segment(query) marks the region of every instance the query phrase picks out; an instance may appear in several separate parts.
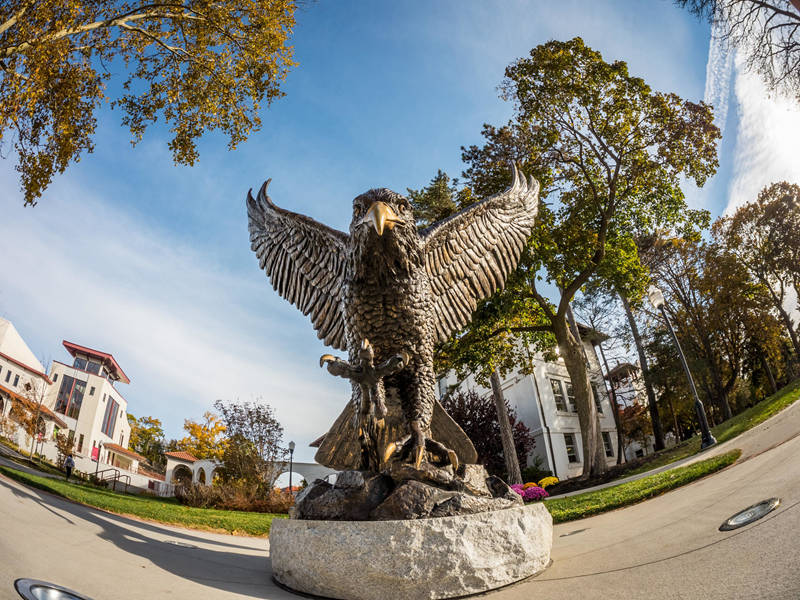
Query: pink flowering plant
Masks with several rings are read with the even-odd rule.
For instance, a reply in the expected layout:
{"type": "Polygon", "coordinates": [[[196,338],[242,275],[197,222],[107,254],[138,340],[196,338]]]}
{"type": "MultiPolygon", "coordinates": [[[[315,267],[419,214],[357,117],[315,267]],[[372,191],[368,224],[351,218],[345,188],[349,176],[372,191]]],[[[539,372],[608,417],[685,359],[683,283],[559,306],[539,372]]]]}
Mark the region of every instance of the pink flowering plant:
{"type": "Polygon", "coordinates": [[[521,495],[526,502],[540,501],[549,496],[548,492],[544,489],[540,487],[536,486],[531,486],[524,489],[521,495]]]}
{"type": "Polygon", "coordinates": [[[509,487],[522,497],[524,501],[528,502],[539,501],[549,496],[548,492],[541,487],[529,484],[525,485],[519,484],[514,484],[509,487]]]}

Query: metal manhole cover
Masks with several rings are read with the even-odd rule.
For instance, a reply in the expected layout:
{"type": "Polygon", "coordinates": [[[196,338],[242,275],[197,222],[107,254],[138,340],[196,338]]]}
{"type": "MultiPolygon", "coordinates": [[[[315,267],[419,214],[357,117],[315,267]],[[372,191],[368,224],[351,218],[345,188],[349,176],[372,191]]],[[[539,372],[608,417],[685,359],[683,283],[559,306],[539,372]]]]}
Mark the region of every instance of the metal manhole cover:
{"type": "Polygon", "coordinates": [[[23,599],[28,600],[91,600],[90,598],[58,585],[42,581],[30,579],[17,579],[14,583],[15,589],[23,599]]]}
{"type": "Polygon", "coordinates": [[[720,531],[730,531],[744,526],[761,518],[779,506],[780,502],[780,498],[772,498],[764,500],[749,507],[732,516],[723,523],[719,528],[720,531]]]}

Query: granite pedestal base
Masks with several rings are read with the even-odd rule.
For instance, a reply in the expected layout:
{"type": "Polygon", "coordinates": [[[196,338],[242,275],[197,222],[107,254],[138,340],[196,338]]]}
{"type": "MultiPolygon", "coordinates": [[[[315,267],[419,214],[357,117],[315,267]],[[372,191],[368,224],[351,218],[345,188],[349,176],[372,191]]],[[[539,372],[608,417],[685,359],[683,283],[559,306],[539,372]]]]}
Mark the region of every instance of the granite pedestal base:
{"type": "Polygon", "coordinates": [[[552,518],[543,504],[537,503],[521,507],[450,517],[387,521],[326,521],[279,519],[273,521],[270,534],[270,552],[273,575],[278,582],[294,590],[323,597],[347,600],[411,600],[452,598],[484,592],[513,583],[542,571],[549,564],[552,541],[552,518]]]}

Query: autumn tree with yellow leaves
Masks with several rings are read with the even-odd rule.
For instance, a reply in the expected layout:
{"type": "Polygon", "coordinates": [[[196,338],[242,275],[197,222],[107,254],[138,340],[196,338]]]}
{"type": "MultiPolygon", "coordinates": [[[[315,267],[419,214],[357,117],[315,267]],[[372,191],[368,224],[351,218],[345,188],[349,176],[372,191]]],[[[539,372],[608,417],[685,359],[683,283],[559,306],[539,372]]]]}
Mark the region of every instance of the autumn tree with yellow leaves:
{"type": "Polygon", "coordinates": [[[225,436],[227,428],[218,415],[206,410],[200,423],[186,418],[183,429],[188,433],[184,438],[170,442],[169,450],[185,451],[200,459],[215,459],[221,461],[229,442],[225,436]]]}
{"type": "Polygon", "coordinates": [[[25,203],[33,206],[55,176],[92,149],[98,108],[107,102],[122,113],[122,124],[130,129],[134,144],[141,140],[146,128],[159,118],[171,128],[169,147],[176,163],[191,165],[198,159],[197,139],[208,131],[219,130],[227,135],[230,150],[260,127],[259,109],[282,95],[280,85],[293,65],[292,48],[287,44],[294,26],[295,0],[230,0],[223,2],[192,0],[155,2],[144,0],[6,0],[0,3],[0,151],[5,157],[15,154],[25,203]]]}

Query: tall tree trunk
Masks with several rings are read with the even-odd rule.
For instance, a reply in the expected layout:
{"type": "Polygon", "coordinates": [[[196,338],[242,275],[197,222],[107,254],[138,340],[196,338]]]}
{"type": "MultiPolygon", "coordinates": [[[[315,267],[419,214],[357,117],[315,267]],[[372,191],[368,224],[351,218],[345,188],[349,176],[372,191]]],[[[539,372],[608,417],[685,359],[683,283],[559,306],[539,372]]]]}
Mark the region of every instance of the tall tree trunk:
{"type": "Polygon", "coordinates": [[[651,381],[648,363],[646,357],[638,328],[631,308],[627,298],[623,294],[618,292],[618,296],[623,304],[639,357],[640,365],[648,400],[648,406],[650,414],[654,438],[654,448],[656,452],[665,448],[662,426],[655,395],[651,381]]]}
{"type": "Polygon", "coordinates": [[[676,440],[678,442],[682,441],[682,436],[679,427],[673,403],[671,399],[668,399],[667,402],[671,412],[676,440]]]}
{"type": "Polygon", "coordinates": [[[566,315],[559,317],[554,315],[552,322],[554,333],[572,384],[581,432],[583,459],[583,477],[599,476],[607,470],[605,452],[595,406],[592,395],[588,369],[582,343],[579,337],[576,337],[568,324],[566,315]]]}
{"type": "Polygon", "coordinates": [[[501,438],[508,480],[508,484],[522,484],[522,477],[514,442],[500,378],[498,371],[495,369],[490,376],[490,380],[498,418],[501,434],[501,438]]]}
{"type": "Polygon", "coordinates": [[[765,355],[762,352],[761,358],[763,365],[767,374],[768,378],[773,394],[777,393],[778,388],[775,380],[774,375],[771,369],[768,361],[765,355]]]}
{"type": "MultiPolygon", "coordinates": [[[[623,451],[624,447],[623,443],[619,412],[619,407],[616,399],[616,395],[613,383],[609,378],[608,383],[611,398],[612,408],[617,434],[618,447],[617,456],[617,465],[622,464],[624,452],[623,451]]],[[[603,350],[602,343],[598,343],[597,345],[600,350],[601,357],[603,361],[605,370],[607,375],[610,373],[609,366],[603,350]]]]}

